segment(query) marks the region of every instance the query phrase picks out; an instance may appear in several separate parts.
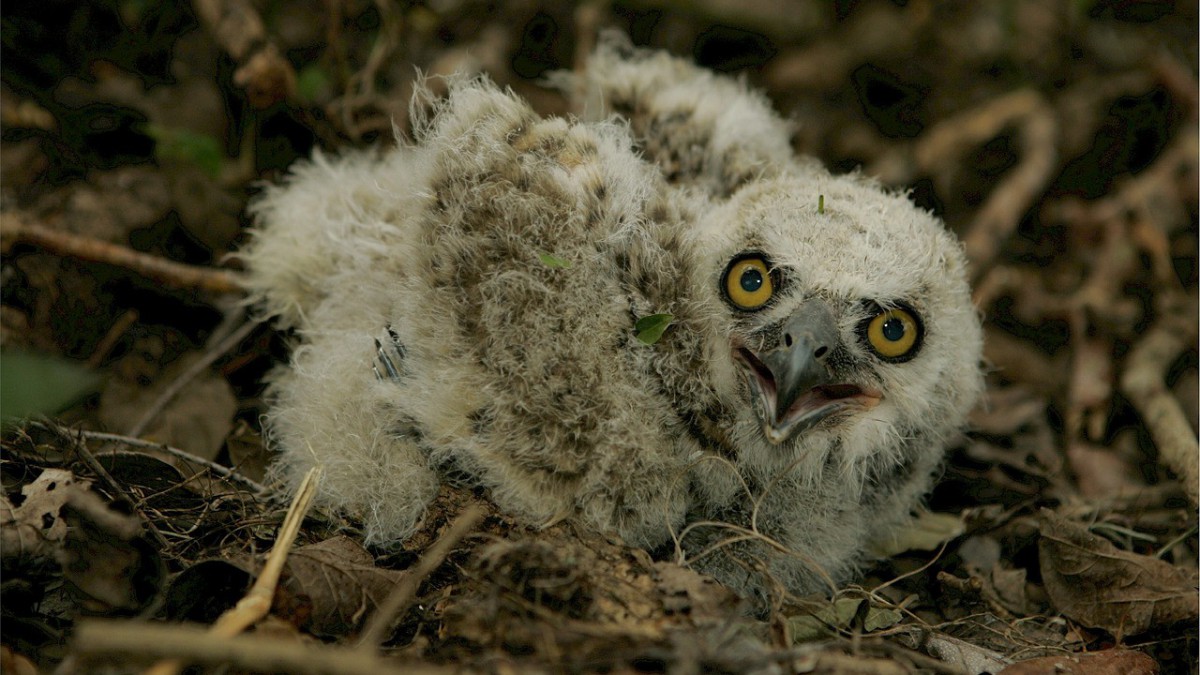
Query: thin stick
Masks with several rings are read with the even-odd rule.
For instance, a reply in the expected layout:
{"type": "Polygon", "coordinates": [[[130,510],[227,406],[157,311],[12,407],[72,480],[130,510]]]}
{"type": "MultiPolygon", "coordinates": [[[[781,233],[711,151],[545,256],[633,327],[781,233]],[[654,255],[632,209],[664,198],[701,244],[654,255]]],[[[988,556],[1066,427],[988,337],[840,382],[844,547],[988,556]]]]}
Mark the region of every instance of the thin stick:
{"type": "MultiPolygon", "coordinates": [[[[267,560],[250,590],[234,607],[221,614],[209,630],[211,635],[227,638],[235,636],[265,617],[269,611],[284,564],[302,522],[310,507],[314,497],[321,470],[319,465],[309,470],[299,488],[280,528],[276,542],[268,556],[267,560]]],[[[175,675],[184,665],[178,658],[159,662],[146,671],[146,675],[175,675]]]]}
{"type": "MultiPolygon", "coordinates": [[[[95,473],[117,494],[121,495],[134,504],[138,502],[125,488],[114,479],[89,450],[80,433],[78,441],[73,444],[75,452],[84,462],[95,473]]],[[[149,533],[163,551],[171,548],[169,543],[153,523],[143,515],[139,513],[140,519],[145,525],[149,533]]]]}
{"type": "Polygon", "coordinates": [[[1200,475],[1200,445],[1178,401],[1165,386],[1164,373],[1179,354],[1194,345],[1195,337],[1194,321],[1171,321],[1164,319],[1154,326],[1131,351],[1122,374],[1120,384],[1147,426],[1163,460],[1178,476],[1192,504],[1197,504],[1200,475]]]}
{"type": "Polygon", "coordinates": [[[137,322],[139,315],[136,309],[129,309],[120,316],[112,325],[101,340],[87,361],[87,367],[97,370],[127,331],[137,322]]]}
{"type": "Polygon", "coordinates": [[[5,247],[18,242],[34,245],[54,254],[117,266],[173,288],[201,290],[221,294],[243,294],[244,287],[238,274],[228,270],[187,265],[111,243],[56,230],[31,222],[19,215],[4,211],[0,216],[0,225],[5,247]]]}
{"type": "Polygon", "coordinates": [[[140,436],[154,419],[183,389],[208,368],[219,358],[246,338],[260,323],[248,319],[243,325],[223,339],[211,349],[206,350],[203,356],[172,382],[153,403],[144,412],[139,420],[129,430],[125,435],[135,437],[140,436]]]}
{"type": "Polygon", "coordinates": [[[307,674],[384,675],[441,675],[458,671],[452,668],[424,664],[398,663],[382,659],[368,652],[256,635],[225,637],[216,635],[197,627],[144,622],[105,620],[83,620],[76,626],[72,642],[74,653],[90,660],[119,657],[123,661],[131,657],[167,658],[193,664],[234,666],[235,670],[258,672],[283,672],[307,674]]]}
{"type": "Polygon", "coordinates": [[[358,641],[357,648],[361,651],[373,651],[386,636],[394,618],[408,606],[420,585],[431,573],[439,567],[450,552],[472,529],[485,512],[479,505],[473,505],[464,510],[433,546],[426,550],[417,563],[395,587],[377,609],[358,641]]]}
{"type": "Polygon", "coordinates": [[[83,430],[79,432],[86,439],[108,442],[112,442],[135,447],[158,450],[191,463],[195,463],[203,466],[213,473],[231,481],[239,483],[253,491],[258,495],[266,494],[266,487],[239,473],[235,470],[202,458],[180,449],[164,444],[133,437],[112,433],[83,430]]]}

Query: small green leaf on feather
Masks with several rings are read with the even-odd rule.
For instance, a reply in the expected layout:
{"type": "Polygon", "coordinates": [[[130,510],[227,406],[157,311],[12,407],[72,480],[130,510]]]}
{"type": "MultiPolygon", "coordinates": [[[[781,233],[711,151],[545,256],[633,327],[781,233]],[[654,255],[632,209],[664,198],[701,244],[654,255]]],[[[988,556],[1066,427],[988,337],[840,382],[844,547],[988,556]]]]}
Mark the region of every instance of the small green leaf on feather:
{"type": "Polygon", "coordinates": [[[636,337],[640,342],[648,345],[652,345],[659,341],[665,331],[674,319],[673,314],[661,313],[639,318],[635,325],[636,337]]]}
{"type": "Polygon", "coordinates": [[[539,258],[543,264],[549,267],[566,269],[571,267],[571,263],[567,260],[548,253],[539,253],[539,258]]]}
{"type": "Polygon", "coordinates": [[[818,213],[823,215],[825,212],[825,206],[824,201],[825,203],[824,195],[820,194],[818,197],[818,213]]]}

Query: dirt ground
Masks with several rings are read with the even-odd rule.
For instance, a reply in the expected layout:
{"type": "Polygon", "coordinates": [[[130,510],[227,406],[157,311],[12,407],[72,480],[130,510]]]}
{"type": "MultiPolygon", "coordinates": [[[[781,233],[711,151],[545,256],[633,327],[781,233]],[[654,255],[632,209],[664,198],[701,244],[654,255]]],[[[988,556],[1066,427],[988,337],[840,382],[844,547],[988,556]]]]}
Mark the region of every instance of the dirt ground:
{"type": "Polygon", "coordinates": [[[943,673],[1197,674],[1197,409],[1198,18],[1195,3],[1158,0],[810,0],[548,2],[451,0],[194,0],[190,3],[111,1],[6,3],[0,18],[0,215],[3,414],[36,420],[5,424],[2,452],[0,672],[130,672],[159,661],[157,673],[200,667],[216,672],[943,673]],[[731,593],[660,552],[650,554],[563,524],[533,532],[498,513],[480,492],[444,487],[418,534],[396,552],[365,550],[352,519],[298,507],[263,483],[270,452],[261,439],[263,375],[286,358],[287,336],[245,318],[232,252],[245,240],[247,198],[311,151],[384,144],[406,126],[415,73],[486,72],[548,114],[569,114],[566,100],[541,82],[550,70],[578,68],[604,26],[724,72],[739,73],[800,123],[794,146],[842,172],[860,167],[940,215],[965,243],[977,306],[985,319],[988,395],[950,456],[920,526],[884,546],[889,556],[833,598],[788,598],[766,617],[748,616],[731,593]]]}

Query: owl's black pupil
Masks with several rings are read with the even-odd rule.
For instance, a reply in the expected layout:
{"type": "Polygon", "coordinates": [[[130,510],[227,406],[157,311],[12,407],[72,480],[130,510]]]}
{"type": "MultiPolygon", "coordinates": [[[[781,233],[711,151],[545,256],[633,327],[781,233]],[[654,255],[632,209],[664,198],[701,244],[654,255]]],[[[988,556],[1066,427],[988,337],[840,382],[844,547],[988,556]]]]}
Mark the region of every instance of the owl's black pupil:
{"type": "Polygon", "coordinates": [[[740,278],[740,285],[743,290],[749,293],[753,293],[761,288],[763,284],[763,275],[759,270],[751,268],[744,271],[740,278]]]}
{"type": "Polygon", "coordinates": [[[905,332],[904,322],[897,318],[893,317],[886,320],[882,327],[882,334],[888,340],[894,342],[901,340],[904,336],[905,332]]]}

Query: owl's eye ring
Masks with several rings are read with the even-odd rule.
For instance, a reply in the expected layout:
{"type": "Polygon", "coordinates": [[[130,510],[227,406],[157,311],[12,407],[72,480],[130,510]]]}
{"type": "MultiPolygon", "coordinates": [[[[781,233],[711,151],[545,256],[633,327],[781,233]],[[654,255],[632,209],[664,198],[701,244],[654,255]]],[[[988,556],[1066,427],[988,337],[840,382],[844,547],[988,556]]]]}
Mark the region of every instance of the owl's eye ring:
{"type": "Polygon", "coordinates": [[[860,326],[860,334],[867,347],[882,360],[892,362],[905,362],[915,357],[922,345],[924,334],[924,327],[918,313],[907,305],[901,304],[886,308],[871,303],[872,311],[860,326]]]}
{"type": "Polygon", "coordinates": [[[742,254],[734,258],[727,267],[722,278],[721,285],[725,298],[734,308],[744,311],[756,311],[766,306],[774,295],[777,278],[766,257],[762,253],[751,252],[742,254]]]}

